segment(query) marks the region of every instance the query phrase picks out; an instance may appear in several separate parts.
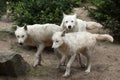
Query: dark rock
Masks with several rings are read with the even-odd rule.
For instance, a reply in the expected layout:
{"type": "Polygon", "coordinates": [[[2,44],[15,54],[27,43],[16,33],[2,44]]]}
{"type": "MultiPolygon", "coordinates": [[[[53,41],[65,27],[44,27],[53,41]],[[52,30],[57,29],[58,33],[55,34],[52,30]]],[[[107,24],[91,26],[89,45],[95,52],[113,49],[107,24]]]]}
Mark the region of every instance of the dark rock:
{"type": "Polygon", "coordinates": [[[0,52],[0,75],[3,76],[9,76],[16,77],[20,76],[28,74],[27,73],[30,69],[30,65],[24,60],[20,54],[18,54],[11,52],[0,52]]]}

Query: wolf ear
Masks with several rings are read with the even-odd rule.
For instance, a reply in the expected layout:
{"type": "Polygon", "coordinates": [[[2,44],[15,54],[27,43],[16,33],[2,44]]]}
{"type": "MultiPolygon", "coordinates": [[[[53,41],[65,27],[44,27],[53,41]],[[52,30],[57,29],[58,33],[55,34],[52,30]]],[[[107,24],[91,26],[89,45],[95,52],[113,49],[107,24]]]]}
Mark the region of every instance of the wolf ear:
{"type": "Polygon", "coordinates": [[[61,36],[64,37],[66,32],[65,28],[62,32],[61,36]]]}
{"type": "Polygon", "coordinates": [[[62,26],[63,30],[65,28],[64,23],[64,18],[66,15],[63,11],[63,19],[61,24],[60,25],[61,28],[62,26]]]}
{"type": "Polygon", "coordinates": [[[27,25],[25,23],[24,28],[24,30],[28,31],[27,30],[27,25]]]}
{"type": "Polygon", "coordinates": [[[17,24],[16,26],[16,29],[20,28],[17,24]]]}
{"type": "Polygon", "coordinates": [[[66,15],[63,11],[63,19],[60,25],[63,29],[64,23],[64,18],[66,15]]]}
{"type": "Polygon", "coordinates": [[[64,28],[63,27],[64,25],[63,19],[60,25],[60,27],[64,28]]]}
{"type": "Polygon", "coordinates": [[[77,14],[75,12],[74,17],[77,17],[77,14]]]}
{"type": "Polygon", "coordinates": [[[63,17],[67,16],[66,15],[63,11],[63,17]]]}

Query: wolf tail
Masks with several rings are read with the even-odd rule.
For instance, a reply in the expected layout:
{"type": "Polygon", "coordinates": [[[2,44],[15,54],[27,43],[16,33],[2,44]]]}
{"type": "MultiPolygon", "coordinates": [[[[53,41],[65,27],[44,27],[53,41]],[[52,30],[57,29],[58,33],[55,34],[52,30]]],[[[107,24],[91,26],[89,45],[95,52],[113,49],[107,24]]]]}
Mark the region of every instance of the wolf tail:
{"type": "Polygon", "coordinates": [[[107,34],[94,34],[94,35],[96,38],[96,40],[106,40],[112,42],[114,41],[113,37],[111,35],[107,34]]]}
{"type": "Polygon", "coordinates": [[[100,23],[94,22],[89,21],[91,22],[86,22],[86,28],[89,30],[95,29],[98,28],[98,29],[103,27],[100,23]]]}

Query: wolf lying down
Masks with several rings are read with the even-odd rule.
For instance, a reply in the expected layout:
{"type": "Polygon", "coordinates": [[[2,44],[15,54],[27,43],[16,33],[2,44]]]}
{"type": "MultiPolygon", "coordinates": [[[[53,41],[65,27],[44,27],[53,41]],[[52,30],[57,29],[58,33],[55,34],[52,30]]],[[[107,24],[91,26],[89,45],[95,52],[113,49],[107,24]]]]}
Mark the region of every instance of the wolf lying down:
{"type": "Polygon", "coordinates": [[[63,32],[55,32],[57,33],[53,34],[52,38],[53,42],[52,48],[54,48],[58,50],[58,51],[62,56],[62,58],[57,67],[59,68],[62,63],[64,63],[64,62],[67,57],[67,56],[71,56],[67,64],[65,73],[64,73],[63,77],[66,77],[70,75],[70,69],[71,65],[75,59],[76,55],[80,53],[80,54],[84,55],[87,59],[87,69],[84,71],[88,73],[89,71],[90,73],[91,65],[91,55],[93,52],[95,45],[98,40],[106,40],[112,42],[113,42],[113,37],[107,34],[94,34],[87,32],[82,32],[66,33],[65,35],[65,31],[63,32]]]}

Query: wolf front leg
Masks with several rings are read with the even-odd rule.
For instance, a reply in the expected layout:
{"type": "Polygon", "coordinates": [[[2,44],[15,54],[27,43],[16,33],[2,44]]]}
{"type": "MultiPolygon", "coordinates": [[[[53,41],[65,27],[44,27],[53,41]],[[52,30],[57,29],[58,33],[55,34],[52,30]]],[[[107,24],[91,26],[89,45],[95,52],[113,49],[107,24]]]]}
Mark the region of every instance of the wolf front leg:
{"type": "Polygon", "coordinates": [[[89,50],[86,52],[87,62],[87,69],[84,71],[87,73],[89,73],[91,68],[91,56],[92,52],[93,51],[89,50]]]}
{"type": "Polygon", "coordinates": [[[81,53],[78,53],[77,55],[77,59],[81,67],[81,68],[85,68],[85,65],[82,61],[81,57],[81,53]]]}
{"type": "Polygon", "coordinates": [[[63,76],[64,77],[68,77],[70,74],[70,68],[72,64],[75,59],[76,55],[76,53],[74,53],[71,57],[68,63],[67,62],[66,71],[63,76]]]}
{"type": "Polygon", "coordinates": [[[33,67],[36,67],[38,64],[41,65],[41,56],[42,52],[45,47],[44,44],[40,44],[37,48],[37,51],[35,55],[33,67]]]}
{"type": "Polygon", "coordinates": [[[60,68],[61,64],[63,64],[64,63],[66,59],[66,55],[62,55],[62,57],[59,63],[58,63],[56,68],[58,68],[56,69],[60,68]]]}

